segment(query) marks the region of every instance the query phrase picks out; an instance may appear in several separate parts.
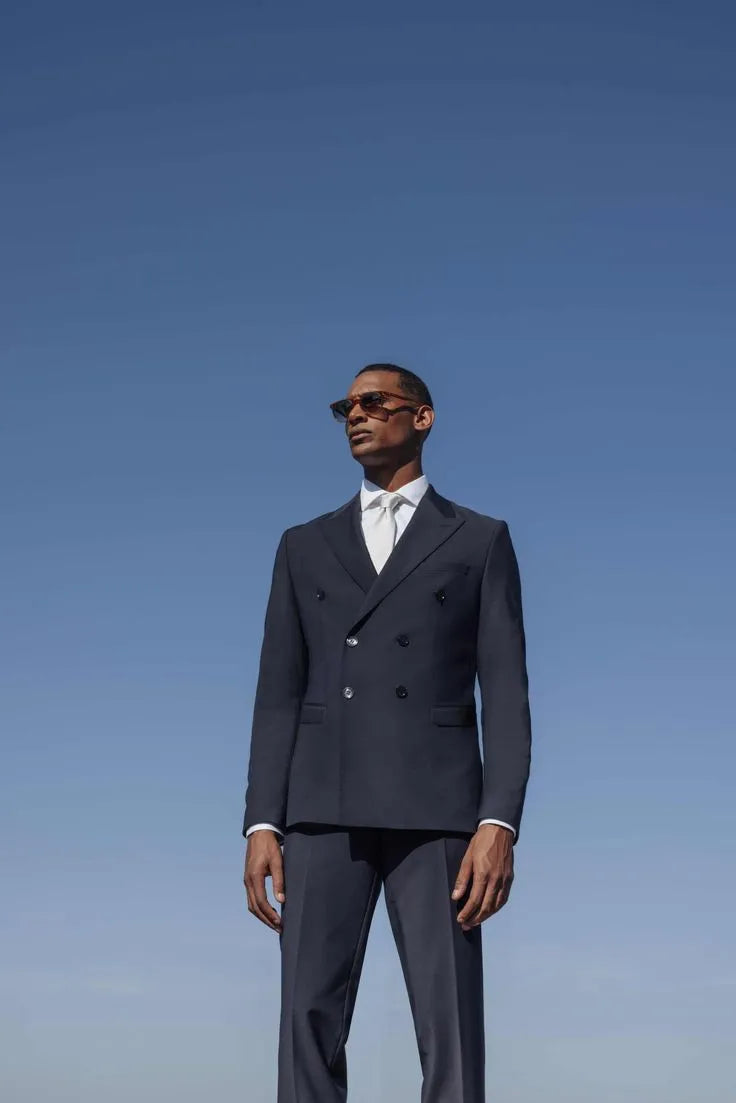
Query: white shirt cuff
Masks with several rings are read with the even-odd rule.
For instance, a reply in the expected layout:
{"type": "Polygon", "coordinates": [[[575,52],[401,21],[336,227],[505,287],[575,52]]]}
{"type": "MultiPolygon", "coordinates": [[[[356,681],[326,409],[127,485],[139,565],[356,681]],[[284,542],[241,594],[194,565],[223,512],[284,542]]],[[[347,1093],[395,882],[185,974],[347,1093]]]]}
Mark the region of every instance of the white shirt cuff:
{"type": "Polygon", "coordinates": [[[253,832],[260,829],[269,829],[277,833],[278,835],[283,836],[284,832],[279,828],[272,824],[268,823],[257,823],[247,829],[245,835],[246,838],[253,832]]]}
{"type": "Polygon", "coordinates": [[[516,835],[516,830],[509,824],[502,820],[488,818],[480,820],[478,826],[487,823],[491,823],[506,827],[512,832],[515,839],[516,835]]]}

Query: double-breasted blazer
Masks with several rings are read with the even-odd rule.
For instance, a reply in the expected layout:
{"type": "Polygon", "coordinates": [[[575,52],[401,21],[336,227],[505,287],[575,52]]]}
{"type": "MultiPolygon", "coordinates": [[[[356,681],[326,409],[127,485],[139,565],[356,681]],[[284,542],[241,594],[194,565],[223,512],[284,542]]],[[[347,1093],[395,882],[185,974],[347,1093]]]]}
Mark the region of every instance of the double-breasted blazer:
{"type": "Polygon", "coordinates": [[[513,825],[518,835],[530,765],[531,729],[519,569],[507,522],[461,506],[438,493],[431,482],[380,573],[373,567],[361,526],[359,492],[340,508],[284,530],[278,543],[266,611],[253,713],[243,833],[255,823],[268,822],[283,828],[305,821],[342,825],[474,831],[481,818],[495,818],[513,825]],[[480,725],[475,704],[476,676],[481,696],[480,725]]]}

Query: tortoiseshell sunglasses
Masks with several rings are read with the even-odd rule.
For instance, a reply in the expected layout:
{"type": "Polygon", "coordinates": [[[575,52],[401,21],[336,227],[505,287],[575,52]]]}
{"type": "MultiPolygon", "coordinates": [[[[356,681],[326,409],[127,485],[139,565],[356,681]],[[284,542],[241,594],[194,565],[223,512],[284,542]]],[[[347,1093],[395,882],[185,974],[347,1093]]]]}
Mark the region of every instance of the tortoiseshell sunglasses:
{"type": "Polygon", "coordinates": [[[382,391],[367,391],[353,398],[344,398],[330,404],[330,408],[336,420],[342,422],[346,421],[354,405],[359,402],[362,410],[372,416],[376,416],[385,421],[389,418],[390,414],[404,410],[416,411],[418,407],[406,405],[387,409],[383,404],[385,398],[394,397],[406,399],[406,395],[380,390],[382,391]]]}

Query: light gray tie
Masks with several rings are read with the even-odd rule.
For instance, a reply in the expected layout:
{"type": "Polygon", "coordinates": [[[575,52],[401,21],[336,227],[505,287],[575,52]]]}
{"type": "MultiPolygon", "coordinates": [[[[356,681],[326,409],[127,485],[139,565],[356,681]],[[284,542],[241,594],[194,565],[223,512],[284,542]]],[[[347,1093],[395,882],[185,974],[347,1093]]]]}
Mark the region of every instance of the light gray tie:
{"type": "Polygon", "coordinates": [[[378,516],[368,530],[367,542],[370,554],[377,571],[380,572],[389,556],[396,542],[397,533],[396,510],[401,503],[407,500],[398,492],[383,492],[370,502],[367,509],[374,509],[378,512],[378,516]]]}

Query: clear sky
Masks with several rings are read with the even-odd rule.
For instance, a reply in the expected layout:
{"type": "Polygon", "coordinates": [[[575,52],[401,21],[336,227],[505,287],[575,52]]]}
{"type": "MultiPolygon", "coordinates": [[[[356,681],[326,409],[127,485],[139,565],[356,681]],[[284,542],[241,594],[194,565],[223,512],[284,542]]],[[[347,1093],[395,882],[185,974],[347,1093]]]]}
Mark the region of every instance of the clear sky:
{"type": "MultiPolygon", "coordinates": [[[[434,395],[437,419],[424,469],[440,493],[509,523],[522,570],[534,734],[533,766],[510,904],[484,925],[489,1099],[510,1103],[722,1103],[736,1096],[733,1041],[736,995],[734,767],[734,290],[734,14],[728,3],[371,3],[44,3],[5,11],[2,51],[2,456],[2,800],[2,1089],[7,1103],[267,1103],[275,1099],[279,961],[277,937],[246,912],[241,829],[250,719],[268,584],[280,532],[348,500],[362,475],[328,409],[365,362],[392,359],[422,374],[434,395]]],[[[373,923],[348,1051],[351,1103],[419,1100],[419,1062],[400,967],[382,901],[373,923]]]]}

